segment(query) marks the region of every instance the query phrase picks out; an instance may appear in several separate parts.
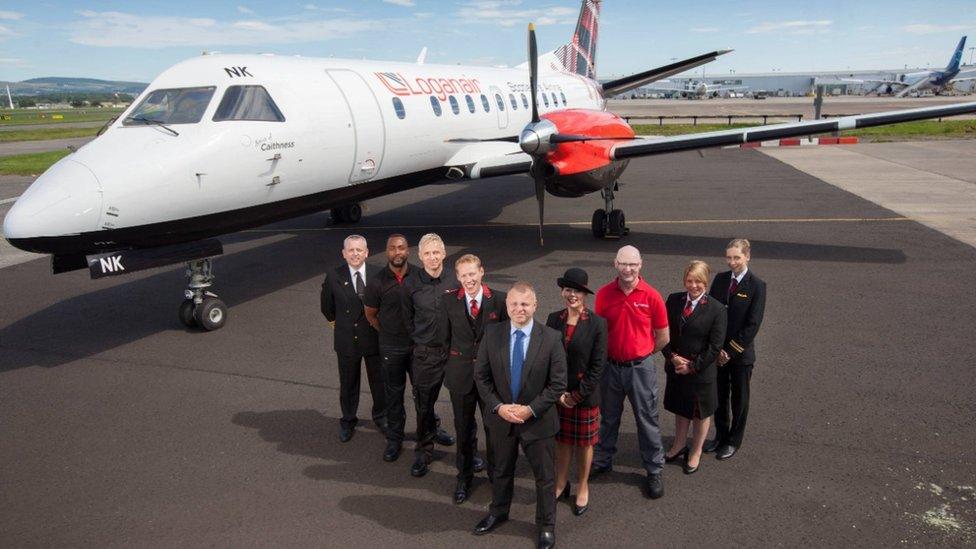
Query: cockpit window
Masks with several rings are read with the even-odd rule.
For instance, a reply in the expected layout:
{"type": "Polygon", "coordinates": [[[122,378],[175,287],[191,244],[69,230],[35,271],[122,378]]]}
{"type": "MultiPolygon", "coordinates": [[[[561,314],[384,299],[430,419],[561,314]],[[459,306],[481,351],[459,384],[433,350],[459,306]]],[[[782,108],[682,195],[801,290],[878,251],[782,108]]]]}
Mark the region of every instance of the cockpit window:
{"type": "Polygon", "coordinates": [[[226,91],[213,117],[214,121],[237,120],[283,122],[285,118],[271,97],[263,86],[229,86],[226,91]]]}
{"type": "Polygon", "coordinates": [[[123,126],[144,125],[148,122],[167,124],[184,124],[199,123],[215,91],[215,87],[198,87],[196,88],[160,89],[152,91],[122,122],[123,126]]]}

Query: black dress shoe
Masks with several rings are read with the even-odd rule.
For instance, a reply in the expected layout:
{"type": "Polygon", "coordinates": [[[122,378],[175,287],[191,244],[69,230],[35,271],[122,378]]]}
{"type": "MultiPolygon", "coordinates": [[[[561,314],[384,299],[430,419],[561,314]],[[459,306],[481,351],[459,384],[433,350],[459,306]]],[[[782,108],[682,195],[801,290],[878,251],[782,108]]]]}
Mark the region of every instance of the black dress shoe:
{"type": "Polygon", "coordinates": [[[472,467],[474,472],[483,472],[486,468],[486,464],[484,460],[479,455],[475,455],[472,460],[472,467]]]}
{"type": "Polygon", "coordinates": [[[683,465],[683,473],[687,475],[693,474],[698,471],[701,463],[701,458],[699,458],[699,464],[693,467],[690,466],[687,460],[687,458],[683,465]]]}
{"type": "Polygon", "coordinates": [[[451,446],[455,444],[455,437],[451,435],[442,429],[438,428],[437,432],[435,436],[435,442],[440,445],[445,446],[451,446]]]}
{"type": "Polygon", "coordinates": [[[468,499],[469,495],[469,482],[461,480],[458,480],[456,486],[454,493],[454,500],[455,504],[462,504],[468,499]]]}
{"type": "Polygon", "coordinates": [[[563,489],[559,495],[558,499],[564,499],[569,500],[571,493],[571,485],[569,481],[567,481],[563,489]]]}
{"type": "Polygon", "coordinates": [[[591,469],[589,477],[592,478],[607,473],[614,471],[611,463],[603,466],[593,465],[591,469]]]}
{"type": "Polygon", "coordinates": [[[400,454],[402,446],[400,443],[394,442],[388,442],[385,450],[383,456],[383,460],[387,462],[393,462],[397,460],[400,454]]]}
{"type": "Polygon", "coordinates": [[[687,446],[672,456],[665,455],[665,463],[672,463],[677,461],[682,458],[687,459],[689,453],[689,449],[687,446]]]}
{"type": "Polygon", "coordinates": [[[538,535],[538,539],[537,546],[540,549],[552,549],[555,545],[555,537],[553,532],[545,531],[540,531],[538,535]]]}
{"type": "Polygon", "coordinates": [[[339,437],[340,441],[344,443],[349,441],[352,439],[354,432],[354,427],[350,426],[342,425],[340,427],[339,437]]]}
{"type": "Polygon", "coordinates": [[[704,453],[712,453],[716,451],[721,445],[719,440],[716,438],[705,442],[702,449],[704,453]]]}
{"type": "Polygon", "coordinates": [[[498,516],[489,514],[477,524],[473,532],[476,535],[483,535],[490,532],[508,520],[508,515],[498,516]]]}
{"type": "Polygon", "coordinates": [[[572,512],[576,516],[580,516],[585,513],[588,509],[588,504],[580,506],[574,500],[572,512]]]}
{"type": "Polygon", "coordinates": [[[737,447],[732,445],[727,444],[719,448],[716,453],[716,458],[719,460],[726,460],[731,458],[737,451],[737,447]]]}
{"type": "Polygon", "coordinates": [[[386,420],[379,421],[374,421],[374,423],[379,432],[385,436],[388,428],[388,424],[386,420]]]}
{"type": "Polygon", "coordinates": [[[411,468],[411,475],[415,477],[422,477],[426,475],[429,471],[428,462],[426,458],[421,456],[416,458],[411,468]]]}
{"type": "Polygon", "coordinates": [[[648,474],[646,478],[645,485],[647,493],[647,497],[651,499],[656,499],[661,498],[664,494],[663,481],[661,473],[655,474],[648,474]]]}

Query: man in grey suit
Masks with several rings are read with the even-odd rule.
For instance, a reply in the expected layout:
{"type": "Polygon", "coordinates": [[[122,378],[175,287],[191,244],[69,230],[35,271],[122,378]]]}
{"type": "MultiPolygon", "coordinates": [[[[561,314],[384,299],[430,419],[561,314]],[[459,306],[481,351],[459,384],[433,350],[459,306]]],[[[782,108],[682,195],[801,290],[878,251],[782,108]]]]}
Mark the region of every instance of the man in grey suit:
{"type": "Polygon", "coordinates": [[[525,282],[517,282],[506,295],[506,306],[510,321],[492,324],[486,327],[474,369],[475,381],[485,408],[493,412],[486,418],[491,445],[493,473],[492,500],[488,514],[473,530],[476,535],[486,534],[507,520],[514,490],[514,478],[519,445],[529,462],[536,481],[536,523],[538,530],[538,547],[549,548],[555,544],[554,436],[559,431],[559,420],[554,404],[566,389],[566,359],[560,333],[532,319],[538,304],[533,286],[525,282]]]}

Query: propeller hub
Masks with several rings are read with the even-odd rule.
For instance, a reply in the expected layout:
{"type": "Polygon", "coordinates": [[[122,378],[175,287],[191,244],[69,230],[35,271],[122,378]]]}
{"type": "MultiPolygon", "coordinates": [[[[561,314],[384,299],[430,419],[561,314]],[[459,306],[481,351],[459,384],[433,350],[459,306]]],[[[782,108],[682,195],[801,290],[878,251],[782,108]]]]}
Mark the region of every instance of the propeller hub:
{"type": "Polygon", "coordinates": [[[552,150],[554,146],[550,141],[551,136],[556,134],[558,131],[555,125],[548,120],[543,119],[536,123],[529,123],[523,130],[519,138],[519,145],[524,152],[534,157],[541,156],[547,154],[552,150]]]}

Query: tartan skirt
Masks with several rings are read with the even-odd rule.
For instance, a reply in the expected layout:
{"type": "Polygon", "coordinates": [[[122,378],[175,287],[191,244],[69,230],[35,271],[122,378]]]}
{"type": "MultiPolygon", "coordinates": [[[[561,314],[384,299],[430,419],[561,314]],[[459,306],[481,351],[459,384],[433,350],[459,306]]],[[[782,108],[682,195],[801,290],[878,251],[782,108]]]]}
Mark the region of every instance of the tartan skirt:
{"type": "Polygon", "coordinates": [[[600,412],[599,406],[588,407],[578,406],[571,408],[566,408],[556,404],[560,421],[560,430],[555,437],[557,442],[562,444],[580,447],[594,446],[599,440],[600,412]]]}

